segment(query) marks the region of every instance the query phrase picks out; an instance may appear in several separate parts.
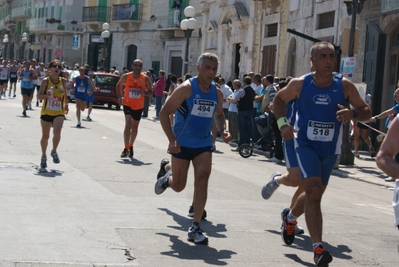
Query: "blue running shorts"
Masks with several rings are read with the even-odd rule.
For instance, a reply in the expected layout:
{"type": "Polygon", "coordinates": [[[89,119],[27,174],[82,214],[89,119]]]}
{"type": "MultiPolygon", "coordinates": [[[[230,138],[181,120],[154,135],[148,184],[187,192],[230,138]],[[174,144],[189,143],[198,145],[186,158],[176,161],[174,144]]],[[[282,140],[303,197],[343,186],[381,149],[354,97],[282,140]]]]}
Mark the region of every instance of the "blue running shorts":
{"type": "Polygon", "coordinates": [[[303,180],[309,177],[321,177],[323,186],[327,186],[328,182],[329,182],[329,178],[335,165],[338,155],[334,155],[322,156],[319,155],[313,150],[308,146],[297,146],[296,149],[298,162],[303,180]]]}

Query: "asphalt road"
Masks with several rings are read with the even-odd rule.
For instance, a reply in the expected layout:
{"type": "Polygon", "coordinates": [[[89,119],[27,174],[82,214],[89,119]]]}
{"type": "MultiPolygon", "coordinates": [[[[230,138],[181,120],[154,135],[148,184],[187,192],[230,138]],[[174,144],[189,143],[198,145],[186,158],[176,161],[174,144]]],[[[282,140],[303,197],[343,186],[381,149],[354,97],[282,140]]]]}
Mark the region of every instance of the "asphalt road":
{"type": "MultiPolygon", "coordinates": [[[[14,99],[0,100],[0,211],[0,266],[36,267],[71,266],[200,266],[215,265],[246,266],[314,266],[310,240],[303,217],[299,219],[299,225],[305,228],[305,234],[297,237],[293,245],[285,246],[280,237],[280,212],[289,205],[294,189],[281,186],[269,200],[262,200],[261,189],[274,171],[285,172],[285,166],[267,162],[266,156],[256,154],[247,159],[242,158],[226,144],[217,141],[217,151],[213,155],[213,168],[210,180],[207,206],[208,218],[202,222],[202,228],[209,237],[209,246],[195,245],[186,240],[190,219],[187,215],[193,192],[193,173],[190,169],[186,190],[177,194],[169,188],[160,196],[155,195],[154,186],[161,159],[167,157],[167,141],[158,121],[143,119],[140,126],[133,160],[118,158],[123,148],[122,134],[124,123],[123,112],[99,107],[94,109],[91,116],[92,122],[83,121],[81,129],[76,128],[75,108],[72,103],[62,131],[62,138],[58,151],[62,163],[54,165],[49,155],[51,143],[48,150],[48,173],[39,173],[37,169],[40,162],[40,109],[35,107],[26,118],[22,117],[21,95],[14,99]]],[[[399,266],[398,241],[399,231],[393,227],[392,191],[389,187],[356,179],[334,172],[322,201],[324,220],[323,237],[326,249],[332,253],[334,260],[329,266],[399,266]]],[[[150,117],[154,116],[154,106],[151,106],[150,117]]],[[[359,174],[361,179],[366,174],[359,174]]]]}

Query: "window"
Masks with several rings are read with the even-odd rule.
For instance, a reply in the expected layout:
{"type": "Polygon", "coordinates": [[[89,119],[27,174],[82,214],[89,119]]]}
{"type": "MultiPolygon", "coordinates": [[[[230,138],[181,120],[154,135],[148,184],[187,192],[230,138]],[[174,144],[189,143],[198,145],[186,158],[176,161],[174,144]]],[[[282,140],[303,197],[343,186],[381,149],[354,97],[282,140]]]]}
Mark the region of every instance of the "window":
{"type": "Polygon", "coordinates": [[[265,38],[272,37],[276,37],[278,32],[278,23],[274,23],[274,24],[265,25],[264,39],[265,38]]]}
{"type": "Polygon", "coordinates": [[[317,29],[323,29],[327,28],[334,27],[335,10],[330,12],[324,13],[318,15],[318,25],[317,29]]]}

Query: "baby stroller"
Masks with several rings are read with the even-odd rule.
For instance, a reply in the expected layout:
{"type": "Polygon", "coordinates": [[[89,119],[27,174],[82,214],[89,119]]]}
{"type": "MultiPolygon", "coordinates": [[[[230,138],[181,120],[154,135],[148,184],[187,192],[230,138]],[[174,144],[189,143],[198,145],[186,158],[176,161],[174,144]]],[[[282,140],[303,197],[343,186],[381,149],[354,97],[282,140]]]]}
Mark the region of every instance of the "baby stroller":
{"type": "Polygon", "coordinates": [[[242,144],[239,148],[239,153],[242,157],[247,158],[251,156],[253,152],[253,149],[255,145],[261,145],[263,151],[266,151],[270,153],[270,157],[273,157],[274,151],[274,145],[272,133],[273,133],[271,125],[271,117],[269,113],[263,113],[263,114],[255,118],[255,121],[257,129],[261,135],[261,138],[254,143],[253,141],[249,144],[242,144]]]}

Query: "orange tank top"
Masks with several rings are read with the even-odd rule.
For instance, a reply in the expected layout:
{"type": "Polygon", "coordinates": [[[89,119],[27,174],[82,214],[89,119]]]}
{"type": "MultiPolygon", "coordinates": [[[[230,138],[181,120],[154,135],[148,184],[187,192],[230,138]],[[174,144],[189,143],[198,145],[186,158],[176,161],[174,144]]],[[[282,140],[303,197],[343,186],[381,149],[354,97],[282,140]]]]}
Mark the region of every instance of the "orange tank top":
{"type": "Polygon", "coordinates": [[[141,93],[140,94],[141,89],[147,91],[146,79],[146,75],[142,73],[141,72],[140,77],[136,78],[133,77],[133,73],[129,72],[126,77],[124,94],[123,105],[129,107],[133,110],[137,110],[145,108],[144,107],[144,101],[145,95],[141,93]]]}

